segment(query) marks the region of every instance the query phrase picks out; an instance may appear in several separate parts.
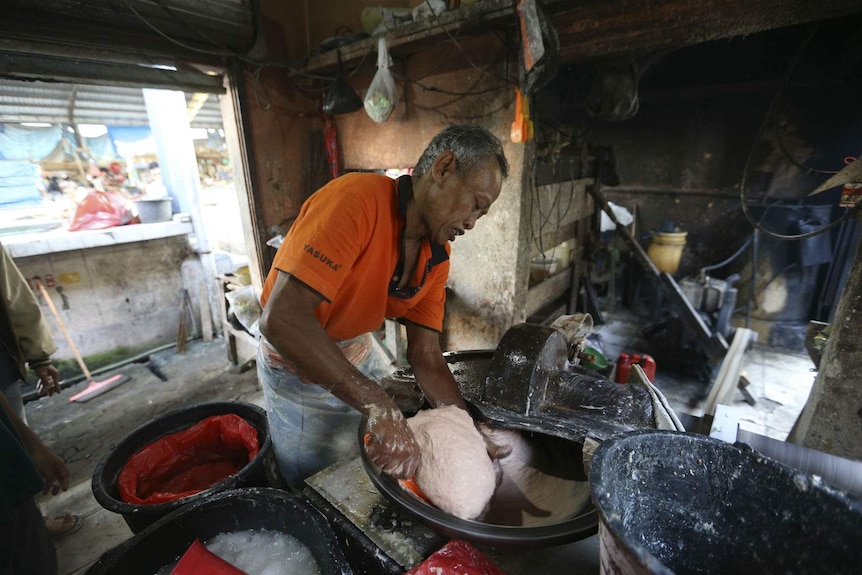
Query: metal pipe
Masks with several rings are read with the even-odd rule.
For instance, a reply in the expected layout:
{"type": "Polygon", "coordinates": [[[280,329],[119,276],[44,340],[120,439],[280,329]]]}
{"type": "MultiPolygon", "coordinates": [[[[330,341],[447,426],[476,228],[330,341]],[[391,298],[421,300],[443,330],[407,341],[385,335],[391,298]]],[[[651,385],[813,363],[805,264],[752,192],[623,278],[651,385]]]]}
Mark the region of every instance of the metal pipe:
{"type": "Polygon", "coordinates": [[[750,283],[748,297],[748,303],[746,312],[745,327],[750,329],[751,314],[754,302],[757,273],[758,257],[757,255],[759,243],[759,230],[755,227],[752,237],[752,250],[750,283]]]}
{"type": "MultiPolygon", "coordinates": [[[[95,369],[91,371],[91,376],[98,375],[122,367],[131,363],[135,363],[147,357],[152,354],[163,351],[175,346],[176,342],[171,342],[133,356],[112,364],[95,369]]],[[[65,389],[85,380],[86,376],[80,375],[60,381],[60,388],[65,389]]],[[[24,402],[27,402],[39,399],[38,395],[34,390],[23,395],[24,402]]],[[[186,341],[191,341],[191,337],[186,341]]]]}

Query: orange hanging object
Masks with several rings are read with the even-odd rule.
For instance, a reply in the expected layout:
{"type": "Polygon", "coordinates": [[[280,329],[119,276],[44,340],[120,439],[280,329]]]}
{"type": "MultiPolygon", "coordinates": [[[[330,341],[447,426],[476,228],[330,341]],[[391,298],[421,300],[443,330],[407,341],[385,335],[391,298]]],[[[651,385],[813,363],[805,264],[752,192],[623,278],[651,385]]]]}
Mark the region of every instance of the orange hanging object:
{"type": "Polygon", "coordinates": [[[510,136],[511,141],[515,143],[523,143],[532,139],[533,135],[533,126],[532,122],[529,118],[529,97],[522,94],[520,88],[516,88],[515,117],[511,127],[510,136]]]}

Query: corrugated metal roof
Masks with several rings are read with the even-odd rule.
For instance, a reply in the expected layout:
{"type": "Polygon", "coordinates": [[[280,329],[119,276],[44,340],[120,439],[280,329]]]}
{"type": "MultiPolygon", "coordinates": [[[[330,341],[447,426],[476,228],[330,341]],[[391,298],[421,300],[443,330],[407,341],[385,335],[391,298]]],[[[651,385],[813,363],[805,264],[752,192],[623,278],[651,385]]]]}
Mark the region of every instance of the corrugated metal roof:
{"type": "Polygon", "coordinates": [[[159,59],[176,57],[189,62],[204,62],[217,63],[230,54],[247,52],[257,40],[258,20],[254,0],[3,0],[0,4],[0,38],[3,49],[20,54],[39,54],[100,63],[107,62],[147,63],[152,56],[159,59]]]}
{"type": "MultiPolygon", "coordinates": [[[[100,86],[42,82],[29,82],[0,79],[0,122],[30,122],[93,124],[129,126],[149,125],[142,89],[138,88],[111,86],[100,86]]],[[[193,128],[222,128],[222,122],[218,94],[208,94],[205,102],[190,121],[193,128]]],[[[194,93],[185,93],[187,103],[192,101],[194,93]]]]}

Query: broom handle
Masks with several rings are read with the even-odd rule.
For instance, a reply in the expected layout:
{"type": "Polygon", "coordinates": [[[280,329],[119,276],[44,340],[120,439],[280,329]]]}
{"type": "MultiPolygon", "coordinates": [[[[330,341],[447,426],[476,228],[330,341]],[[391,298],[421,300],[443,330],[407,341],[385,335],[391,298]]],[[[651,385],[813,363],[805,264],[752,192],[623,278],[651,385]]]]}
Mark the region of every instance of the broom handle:
{"type": "Polygon", "coordinates": [[[92,377],[72,339],[64,323],[47,291],[41,282],[38,276],[35,280],[42,295],[55,318],[75,356],[75,357],[87,380],[91,381],[92,377]]]}

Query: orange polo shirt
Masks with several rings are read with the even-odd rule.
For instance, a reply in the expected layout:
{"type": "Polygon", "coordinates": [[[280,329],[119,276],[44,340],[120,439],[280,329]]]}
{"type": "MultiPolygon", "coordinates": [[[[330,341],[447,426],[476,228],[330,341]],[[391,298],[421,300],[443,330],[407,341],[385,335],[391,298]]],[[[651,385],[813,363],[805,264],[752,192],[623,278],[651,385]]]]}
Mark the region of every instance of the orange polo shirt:
{"type": "Polygon", "coordinates": [[[397,290],[395,278],[401,254],[407,202],[412,195],[411,178],[405,176],[396,181],[382,175],[351,173],[335,179],[317,191],[304,203],[298,216],[277,253],[261,293],[261,303],[265,306],[280,271],[289,273],[320,294],[325,299],[315,310],[316,317],[330,337],[337,341],[349,339],[380,328],[385,318],[404,320],[441,332],[443,320],[446,282],[449,270],[450,245],[434,245],[424,238],[415,271],[406,289],[397,290]]]}

